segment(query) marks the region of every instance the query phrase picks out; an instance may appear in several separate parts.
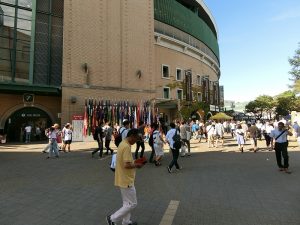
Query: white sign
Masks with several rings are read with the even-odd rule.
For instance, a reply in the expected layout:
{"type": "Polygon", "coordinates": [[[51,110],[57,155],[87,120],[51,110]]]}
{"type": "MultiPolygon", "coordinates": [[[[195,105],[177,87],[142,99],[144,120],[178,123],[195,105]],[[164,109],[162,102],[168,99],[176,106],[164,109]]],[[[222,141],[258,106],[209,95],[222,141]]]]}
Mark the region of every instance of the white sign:
{"type": "Polygon", "coordinates": [[[83,141],[83,133],[84,123],[83,116],[73,116],[72,125],[73,128],[72,141],[83,141]]]}

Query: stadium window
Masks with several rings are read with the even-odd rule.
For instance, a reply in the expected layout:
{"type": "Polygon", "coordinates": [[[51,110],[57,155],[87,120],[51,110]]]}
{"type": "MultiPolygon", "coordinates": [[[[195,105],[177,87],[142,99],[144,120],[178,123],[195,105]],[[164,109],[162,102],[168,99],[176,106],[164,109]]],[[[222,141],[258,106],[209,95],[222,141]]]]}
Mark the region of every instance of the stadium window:
{"type": "Polygon", "coordinates": [[[181,89],[177,89],[177,99],[178,99],[182,100],[183,98],[183,90],[181,89]]]}
{"type": "Polygon", "coordinates": [[[196,84],[199,86],[201,86],[201,77],[202,76],[198,75],[197,76],[196,84]]]}
{"type": "Polygon", "coordinates": [[[169,99],[170,97],[170,88],[168,87],[164,87],[163,90],[163,98],[165,99],[169,99]]]}
{"type": "Polygon", "coordinates": [[[177,80],[181,81],[182,79],[182,69],[178,68],[176,68],[176,80],[177,80]]]}
{"type": "Polygon", "coordinates": [[[197,101],[200,102],[202,101],[202,94],[203,93],[199,92],[197,94],[197,101]]]}
{"type": "Polygon", "coordinates": [[[169,67],[168,65],[162,65],[162,77],[165,78],[170,78],[170,74],[169,67]]]}

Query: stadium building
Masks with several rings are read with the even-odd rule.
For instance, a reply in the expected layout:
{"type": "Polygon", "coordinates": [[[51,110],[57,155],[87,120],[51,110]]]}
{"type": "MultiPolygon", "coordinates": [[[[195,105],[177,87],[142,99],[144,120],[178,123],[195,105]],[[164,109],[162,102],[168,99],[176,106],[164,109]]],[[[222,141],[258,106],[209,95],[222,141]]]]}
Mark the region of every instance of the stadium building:
{"type": "Polygon", "coordinates": [[[38,126],[42,130],[56,122],[63,124],[72,120],[75,115],[83,115],[87,98],[97,102],[127,102],[139,104],[147,102],[159,115],[162,120],[169,122],[176,117],[181,100],[187,97],[193,101],[205,102],[211,106],[211,110],[217,110],[222,104],[222,94],[219,90],[220,67],[217,26],[215,20],[202,0],[90,0],[86,1],[74,0],[0,0],[0,134],[7,134],[7,141],[22,141],[25,124],[29,124],[34,128],[38,126]]]}

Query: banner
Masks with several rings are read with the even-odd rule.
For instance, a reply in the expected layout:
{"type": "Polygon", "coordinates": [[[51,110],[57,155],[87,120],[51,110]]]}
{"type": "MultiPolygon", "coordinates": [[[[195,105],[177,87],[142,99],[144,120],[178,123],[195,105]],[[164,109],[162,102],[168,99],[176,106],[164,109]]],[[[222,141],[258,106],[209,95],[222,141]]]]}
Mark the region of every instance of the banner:
{"type": "Polygon", "coordinates": [[[192,91],[192,71],[190,70],[185,70],[185,91],[186,101],[191,101],[193,100],[192,91]]]}
{"type": "Polygon", "coordinates": [[[73,130],[72,137],[72,141],[83,141],[84,129],[84,116],[80,115],[73,115],[72,118],[72,126],[73,130]]]}

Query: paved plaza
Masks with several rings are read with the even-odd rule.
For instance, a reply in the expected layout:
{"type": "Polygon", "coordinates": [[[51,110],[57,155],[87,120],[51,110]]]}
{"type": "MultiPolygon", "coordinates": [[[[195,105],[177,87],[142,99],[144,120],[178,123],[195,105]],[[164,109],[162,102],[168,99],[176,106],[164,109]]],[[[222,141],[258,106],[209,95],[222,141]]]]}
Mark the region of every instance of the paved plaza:
{"type": "MultiPolygon", "coordinates": [[[[192,155],[188,157],[181,157],[178,162],[183,166],[183,170],[169,175],[166,168],[171,158],[167,150],[162,167],[156,167],[152,164],[146,164],[144,168],[137,171],[136,185],[138,201],[138,205],[131,217],[141,225],[300,225],[300,152],[296,146],[296,142],[291,142],[289,151],[292,174],[280,173],[276,166],[274,151],[270,152],[264,149],[256,153],[247,151],[251,146],[246,146],[244,153],[238,153],[236,143],[227,137],[224,148],[208,148],[206,143],[192,143],[192,155]]],[[[95,142],[79,142],[72,144],[73,151],[69,153],[61,153],[60,159],[46,159],[46,155],[40,152],[46,144],[10,144],[0,145],[0,174],[1,180],[0,193],[0,225],[106,225],[105,216],[121,207],[121,198],[119,190],[113,186],[114,174],[108,169],[111,157],[107,156],[103,159],[91,158],[91,151],[97,146],[95,142]]],[[[258,145],[263,146],[265,142],[261,141],[258,145]]],[[[149,157],[149,150],[145,153],[149,157]]]]}

